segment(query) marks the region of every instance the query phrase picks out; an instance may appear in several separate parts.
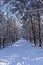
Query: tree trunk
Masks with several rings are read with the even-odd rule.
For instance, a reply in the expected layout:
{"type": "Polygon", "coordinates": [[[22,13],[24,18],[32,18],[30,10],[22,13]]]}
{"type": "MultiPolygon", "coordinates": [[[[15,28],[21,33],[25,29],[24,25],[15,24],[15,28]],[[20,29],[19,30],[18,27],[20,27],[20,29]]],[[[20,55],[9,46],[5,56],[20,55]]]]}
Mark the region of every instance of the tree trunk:
{"type": "Polygon", "coordinates": [[[30,14],[30,20],[32,28],[33,37],[35,46],[36,46],[36,39],[35,34],[36,36],[35,31],[35,27],[34,29],[35,24],[34,26],[32,19],[32,16],[30,14]]]}
{"type": "Polygon", "coordinates": [[[32,40],[31,39],[31,35],[30,26],[29,27],[29,37],[30,43],[32,40]]]}
{"type": "Polygon", "coordinates": [[[0,38],[0,49],[1,47],[1,36],[0,38]]]}
{"type": "Polygon", "coordinates": [[[38,10],[37,12],[38,20],[39,32],[39,44],[40,42],[39,46],[41,47],[42,42],[41,39],[41,32],[40,21],[40,15],[38,10]]]}

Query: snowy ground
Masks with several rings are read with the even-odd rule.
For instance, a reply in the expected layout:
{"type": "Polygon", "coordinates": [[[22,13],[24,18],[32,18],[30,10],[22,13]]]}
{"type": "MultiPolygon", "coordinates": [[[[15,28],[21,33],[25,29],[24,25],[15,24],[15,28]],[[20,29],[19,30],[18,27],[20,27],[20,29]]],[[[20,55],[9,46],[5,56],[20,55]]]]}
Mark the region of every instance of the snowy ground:
{"type": "Polygon", "coordinates": [[[41,48],[36,47],[30,44],[30,41],[29,43],[25,40],[23,39],[18,40],[14,45],[13,45],[8,48],[6,48],[2,50],[0,50],[0,65],[43,65],[43,49],[41,48]]]}

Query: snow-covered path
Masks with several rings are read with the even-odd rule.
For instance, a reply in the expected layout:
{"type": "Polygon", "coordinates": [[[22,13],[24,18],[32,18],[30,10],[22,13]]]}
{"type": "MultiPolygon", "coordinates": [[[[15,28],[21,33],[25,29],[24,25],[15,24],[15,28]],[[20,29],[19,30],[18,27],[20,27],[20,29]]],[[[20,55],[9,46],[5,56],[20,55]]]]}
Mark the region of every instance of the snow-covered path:
{"type": "Polygon", "coordinates": [[[34,47],[34,46],[30,44],[30,42],[25,41],[27,40],[21,39],[19,40],[14,44],[11,46],[0,51],[0,65],[43,65],[43,49],[42,48],[34,47]]]}

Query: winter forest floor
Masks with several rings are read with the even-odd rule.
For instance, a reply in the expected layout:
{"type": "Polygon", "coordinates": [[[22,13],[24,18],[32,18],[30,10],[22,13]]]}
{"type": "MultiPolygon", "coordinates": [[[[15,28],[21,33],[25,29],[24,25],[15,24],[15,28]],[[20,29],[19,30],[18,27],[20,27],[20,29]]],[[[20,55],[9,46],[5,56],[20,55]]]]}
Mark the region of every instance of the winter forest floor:
{"type": "Polygon", "coordinates": [[[31,44],[32,43],[25,41],[27,40],[21,39],[16,42],[16,43],[9,47],[4,49],[0,50],[0,65],[43,65],[43,49],[41,48],[36,47],[31,44]]]}

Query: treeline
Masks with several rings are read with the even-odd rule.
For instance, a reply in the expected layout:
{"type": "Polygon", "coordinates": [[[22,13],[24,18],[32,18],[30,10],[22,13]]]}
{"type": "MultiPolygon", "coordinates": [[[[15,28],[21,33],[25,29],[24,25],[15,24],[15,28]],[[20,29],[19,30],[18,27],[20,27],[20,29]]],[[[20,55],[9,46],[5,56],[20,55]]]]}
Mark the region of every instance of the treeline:
{"type": "Polygon", "coordinates": [[[37,10],[33,10],[33,12],[27,11],[22,19],[23,21],[22,20],[23,26],[22,25],[23,30],[23,37],[28,40],[30,40],[31,43],[32,41],[35,45],[36,46],[37,45],[41,47],[42,47],[43,43],[42,45],[43,41],[43,16],[42,18],[43,14],[42,12],[43,10],[41,10],[35,9],[37,10]]]}
{"type": "Polygon", "coordinates": [[[14,20],[16,19],[11,17],[6,20],[3,14],[4,13],[0,13],[0,48],[2,48],[6,47],[10,45],[12,45],[12,43],[18,40],[19,30],[18,32],[18,27],[16,23],[18,21],[14,20]]]}
{"type": "Polygon", "coordinates": [[[43,4],[41,0],[34,0],[30,1],[29,5],[26,6],[26,2],[23,0],[25,2],[21,2],[24,3],[25,8],[24,12],[25,10],[25,12],[22,18],[21,19],[23,24],[22,28],[23,30],[23,34],[22,34],[25,39],[30,40],[30,42],[32,42],[36,45],[34,46],[39,45],[37,46],[42,47],[43,43],[43,19],[42,21],[43,17],[43,4]]]}

